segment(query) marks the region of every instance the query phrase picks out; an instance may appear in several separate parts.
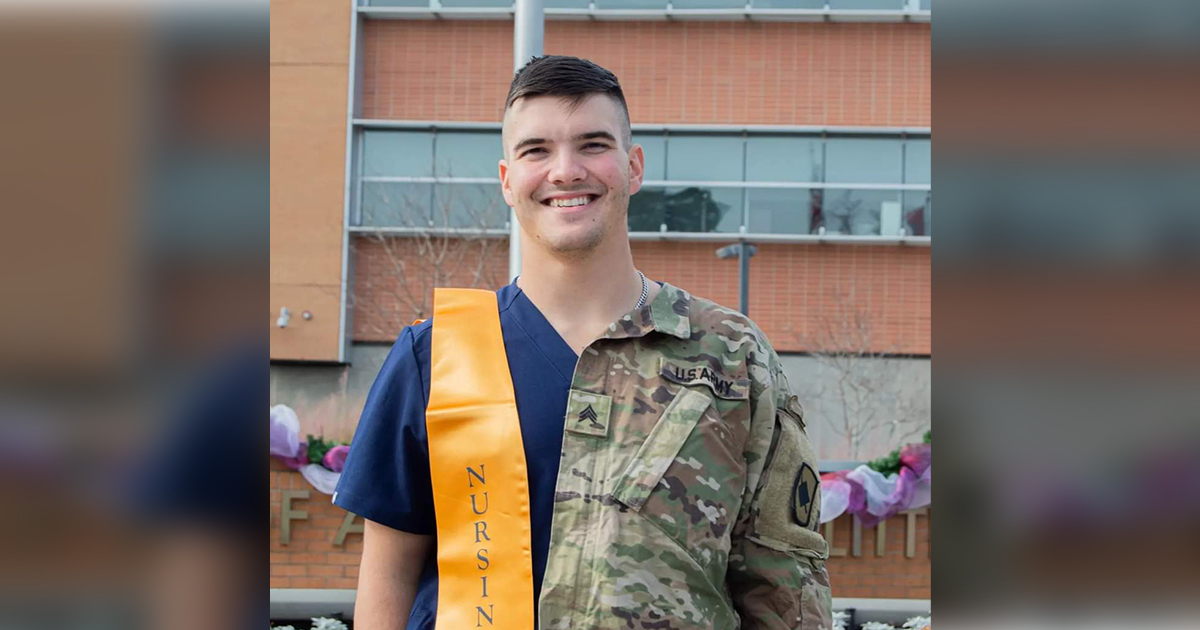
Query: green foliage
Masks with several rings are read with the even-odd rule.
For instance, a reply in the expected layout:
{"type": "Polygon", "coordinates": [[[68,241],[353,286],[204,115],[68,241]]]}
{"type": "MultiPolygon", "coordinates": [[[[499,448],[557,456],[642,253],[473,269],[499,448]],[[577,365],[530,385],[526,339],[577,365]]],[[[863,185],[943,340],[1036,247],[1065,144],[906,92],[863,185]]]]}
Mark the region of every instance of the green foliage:
{"type": "Polygon", "coordinates": [[[901,467],[900,456],[900,449],[895,449],[887,456],[871,461],[866,465],[872,469],[886,476],[895,473],[899,473],[901,467]]]}
{"type": "Polygon", "coordinates": [[[314,436],[308,433],[307,438],[307,447],[308,461],[311,463],[321,464],[327,452],[335,446],[341,443],[330,440],[326,440],[320,436],[314,436]]]}
{"type": "MultiPolygon", "coordinates": [[[[868,467],[886,476],[895,473],[899,473],[902,466],[900,458],[901,454],[901,449],[894,449],[889,455],[866,463],[868,467]]],[[[926,431],[923,437],[923,442],[927,444],[931,444],[931,429],[926,431]]]]}

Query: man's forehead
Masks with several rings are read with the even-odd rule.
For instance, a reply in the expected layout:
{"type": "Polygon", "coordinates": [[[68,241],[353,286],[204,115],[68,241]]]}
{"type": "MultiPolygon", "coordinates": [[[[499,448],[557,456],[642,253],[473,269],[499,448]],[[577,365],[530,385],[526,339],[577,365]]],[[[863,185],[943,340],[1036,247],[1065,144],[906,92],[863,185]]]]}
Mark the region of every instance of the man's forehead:
{"type": "Polygon", "coordinates": [[[503,134],[506,146],[518,142],[527,137],[535,137],[547,139],[560,139],[594,131],[608,131],[616,137],[621,137],[622,119],[619,108],[613,99],[604,94],[592,94],[577,105],[560,96],[541,96],[519,99],[504,113],[503,134]]]}

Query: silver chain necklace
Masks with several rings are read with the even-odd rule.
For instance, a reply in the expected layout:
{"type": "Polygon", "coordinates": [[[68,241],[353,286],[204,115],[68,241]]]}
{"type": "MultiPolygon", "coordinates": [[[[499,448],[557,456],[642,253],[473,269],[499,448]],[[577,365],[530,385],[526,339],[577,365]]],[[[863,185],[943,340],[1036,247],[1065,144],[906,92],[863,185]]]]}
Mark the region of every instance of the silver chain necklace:
{"type": "Polygon", "coordinates": [[[649,290],[647,280],[644,274],[639,269],[638,271],[642,286],[641,295],[636,305],[634,310],[639,310],[644,306],[648,297],[649,290]]]}

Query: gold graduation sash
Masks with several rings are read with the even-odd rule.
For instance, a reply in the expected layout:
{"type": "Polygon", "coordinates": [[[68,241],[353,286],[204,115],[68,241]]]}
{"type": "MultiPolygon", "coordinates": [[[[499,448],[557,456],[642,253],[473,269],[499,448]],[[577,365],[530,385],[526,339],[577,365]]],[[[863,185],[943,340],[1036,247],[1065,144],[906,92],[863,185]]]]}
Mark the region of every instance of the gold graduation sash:
{"type": "Polygon", "coordinates": [[[511,377],[502,336],[496,294],[482,289],[435,289],[431,350],[431,382],[426,418],[432,487],[437,531],[438,595],[436,630],[499,628],[506,630],[533,630],[533,588],[528,480],[522,438],[511,377]]]}

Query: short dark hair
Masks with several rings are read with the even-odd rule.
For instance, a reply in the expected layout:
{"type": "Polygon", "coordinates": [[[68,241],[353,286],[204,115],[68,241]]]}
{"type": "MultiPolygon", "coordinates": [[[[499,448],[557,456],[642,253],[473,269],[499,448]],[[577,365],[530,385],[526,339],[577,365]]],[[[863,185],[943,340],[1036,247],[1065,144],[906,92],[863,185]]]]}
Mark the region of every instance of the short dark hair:
{"type": "Polygon", "coordinates": [[[623,140],[627,149],[631,144],[631,131],[629,111],[618,79],[612,72],[588,60],[571,56],[548,55],[533,58],[515,74],[506,99],[505,112],[519,99],[541,96],[557,96],[567,101],[573,110],[593,94],[605,94],[619,104],[624,118],[623,140]]]}

